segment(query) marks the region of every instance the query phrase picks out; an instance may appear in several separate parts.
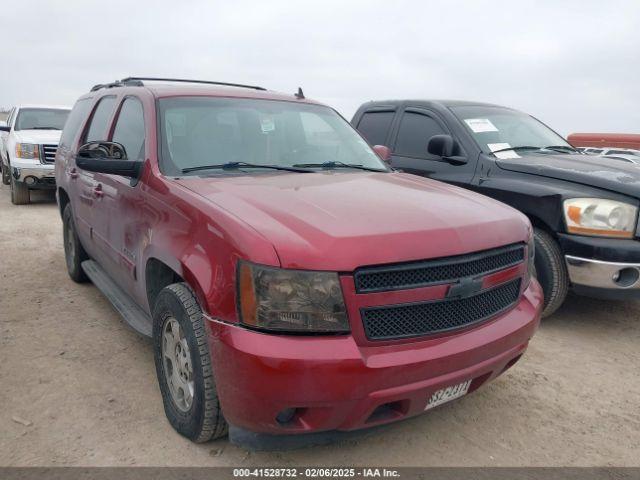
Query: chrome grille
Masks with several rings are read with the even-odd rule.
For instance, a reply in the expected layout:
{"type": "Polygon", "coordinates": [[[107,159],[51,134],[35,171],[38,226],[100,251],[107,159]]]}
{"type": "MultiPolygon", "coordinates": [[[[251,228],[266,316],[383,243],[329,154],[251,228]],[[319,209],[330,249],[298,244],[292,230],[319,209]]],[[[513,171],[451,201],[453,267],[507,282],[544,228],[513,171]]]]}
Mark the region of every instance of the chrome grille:
{"type": "Polygon", "coordinates": [[[376,267],[365,267],[357,269],[354,275],[355,286],[358,293],[364,293],[417,288],[430,285],[454,282],[463,277],[474,277],[481,276],[519,264],[524,261],[524,244],[514,244],[508,246],[469,254],[416,262],[410,262],[396,265],[376,267]]]}
{"type": "Polygon", "coordinates": [[[55,163],[55,156],[57,151],[58,145],[46,144],[41,146],[41,158],[43,163],[55,163]]]}

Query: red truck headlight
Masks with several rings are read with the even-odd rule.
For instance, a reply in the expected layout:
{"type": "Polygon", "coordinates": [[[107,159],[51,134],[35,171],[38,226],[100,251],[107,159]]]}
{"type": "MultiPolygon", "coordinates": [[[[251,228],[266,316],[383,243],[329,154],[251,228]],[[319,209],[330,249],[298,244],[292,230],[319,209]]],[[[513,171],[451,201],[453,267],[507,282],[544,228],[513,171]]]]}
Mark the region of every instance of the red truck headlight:
{"type": "Polygon", "coordinates": [[[285,332],[314,333],[340,333],[350,331],[349,324],[338,274],[334,272],[291,270],[262,266],[243,261],[238,265],[238,289],[240,317],[243,324],[260,329],[285,332]]]}

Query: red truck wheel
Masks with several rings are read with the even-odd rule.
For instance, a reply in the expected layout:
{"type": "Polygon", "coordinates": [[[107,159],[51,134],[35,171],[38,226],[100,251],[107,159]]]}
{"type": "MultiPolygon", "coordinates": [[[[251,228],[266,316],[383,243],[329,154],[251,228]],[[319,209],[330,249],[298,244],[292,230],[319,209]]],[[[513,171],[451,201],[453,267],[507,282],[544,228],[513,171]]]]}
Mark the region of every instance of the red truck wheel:
{"type": "Polygon", "coordinates": [[[227,424],[222,414],[214,381],[211,360],[202,311],[191,289],[185,283],[177,283],[165,287],[158,295],[153,312],[153,330],[154,352],[157,376],[163,399],[165,413],[170,423],[177,432],[195,442],[201,443],[227,435],[227,424]]]}
{"type": "Polygon", "coordinates": [[[81,266],[82,262],[90,258],[84,249],[77,235],[71,207],[68,203],[63,212],[63,237],[65,257],[68,273],[72,280],[78,283],[88,282],[88,278],[81,266]]]}

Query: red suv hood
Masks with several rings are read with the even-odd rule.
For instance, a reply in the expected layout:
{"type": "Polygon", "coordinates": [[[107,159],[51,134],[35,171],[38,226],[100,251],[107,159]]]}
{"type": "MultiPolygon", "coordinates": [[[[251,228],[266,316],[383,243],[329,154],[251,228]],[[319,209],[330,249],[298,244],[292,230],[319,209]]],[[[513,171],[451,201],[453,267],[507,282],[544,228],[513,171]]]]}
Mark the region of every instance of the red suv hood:
{"type": "Polygon", "coordinates": [[[510,207],[481,195],[428,179],[401,173],[338,172],[333,171],[312,174],[284,173],[215,177],[184,177],[177,182],[235,215],[255,229],[272,243],[278,254],[282,267],[339,271],[353,271],[357,266],[391,263],[461,254],[524,241],[528,238],[529,226],[524,216],[510,207]]]}

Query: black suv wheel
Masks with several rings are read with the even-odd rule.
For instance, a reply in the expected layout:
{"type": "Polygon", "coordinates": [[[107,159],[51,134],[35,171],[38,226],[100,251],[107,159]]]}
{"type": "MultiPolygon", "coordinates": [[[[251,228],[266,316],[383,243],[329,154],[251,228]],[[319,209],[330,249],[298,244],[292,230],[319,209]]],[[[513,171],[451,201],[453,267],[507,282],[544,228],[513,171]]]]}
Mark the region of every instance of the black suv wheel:
{"type": "Polygon", "coordinates": [[[544,308],[542,314],[543,318],[552,315],[562,304],[567,296],[569,283],[567,270],[562,253],[556,241],[550,234],[543,230],[537,228],[534,229],[535,251],[535,262],[536,276],[541,285],[544,295],[544,308]]]}

